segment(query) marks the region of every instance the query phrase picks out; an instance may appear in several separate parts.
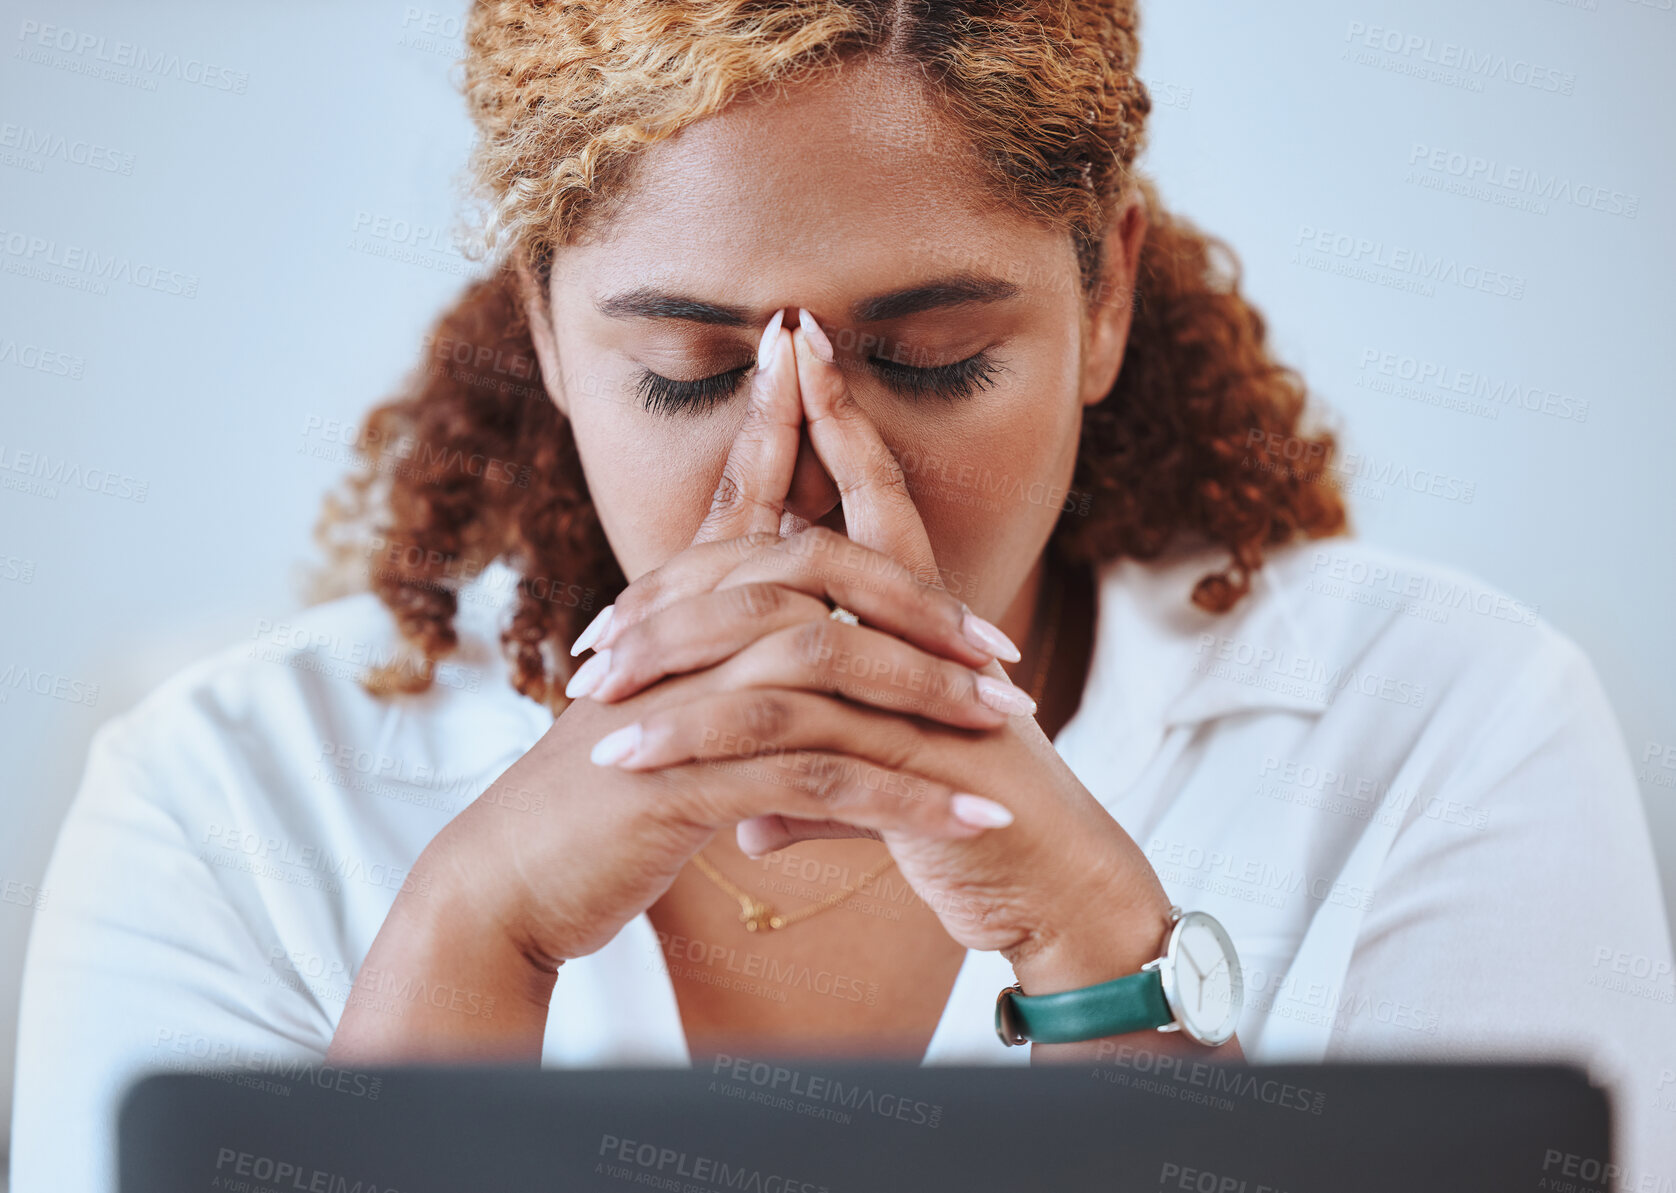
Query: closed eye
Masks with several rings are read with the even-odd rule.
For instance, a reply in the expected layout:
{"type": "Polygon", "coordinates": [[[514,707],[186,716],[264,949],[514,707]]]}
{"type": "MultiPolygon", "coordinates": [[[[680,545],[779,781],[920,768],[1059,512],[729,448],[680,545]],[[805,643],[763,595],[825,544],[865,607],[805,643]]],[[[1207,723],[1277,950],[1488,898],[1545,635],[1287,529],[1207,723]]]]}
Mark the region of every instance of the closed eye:
{"type": "MultiPolygon", "coordinates": [[[[964,360],[934,367],[911,367],[886,358],[869,358],[868,364],[885,383],[909,397],[938,397],[951,401],[962,399],[991,386],[1003,367],[986,352],[981,351],[964,360]]],[[[745,366],[691,381],[667,378],[649,370],[641,372],[636,390],[646,410],[671,416],[678,413],[703,414],[731,396],[754,365],[745,366]]]]}

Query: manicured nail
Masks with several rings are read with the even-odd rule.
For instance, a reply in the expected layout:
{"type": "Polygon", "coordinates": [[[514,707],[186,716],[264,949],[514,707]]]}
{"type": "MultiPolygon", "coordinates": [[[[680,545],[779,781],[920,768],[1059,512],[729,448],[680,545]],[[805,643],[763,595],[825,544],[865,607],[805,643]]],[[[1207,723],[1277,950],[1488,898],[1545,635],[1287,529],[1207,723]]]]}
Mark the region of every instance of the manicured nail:
{"type": "Polygon", "coordinates": [[[965,614],[962,626],[964,635],[969,642],[1005,661],[1018,662],[1022,658],[1019,649],[998,627],[968,610],[965,614]]]}
{"type": "Polygon", "coordinates": [[[834,352],[830,341],[811,314],[804,308],[799,308],[799,321],[811,348],[817,357],[830,364],[834,359],[834,352]]]}
{"type": "Polygon", "coordinates": [[[784,308],[776,312],[766,327],[760,342],[757,357],[757,367],[759,372],[766,372],[771,369],[777,357],[779,345],[779,333],[782,327],[784,318],[784,308]]]}
{"type": "Polygon", "coordinates": [[[579,636],[570,649],[570,655],[574,657],[593,647],[608,629],[614,612],[614,605],[606,605],[595,617],[579,636]]]}
{"type": "Polygon", "coordinates": [[[565,695],[572,700],[582,698],[595,690],[608,672],[610,665],[611,651],[607,649],[593,655],[582,664],[571,677],[565,690],[565,695]]]}
{"type": "Polygon", "coordinates": [[[597,766],[611,766],[619,764],[628,758],[638,749],[642,739],[642,728],[636,723],[615,730],[598,741],[590,753],[590,760],[597,766]]]}
{"type": "Polygon", "coordinates": [[[950,809],[955,818],[972,827],[985,828],[998,828],[1010,825],[1014,818],[1011,812],[1001,804],[984,797],[967,793],[956,793],[951,798],[950,809]]]}
{"type": "Polygon", "coordinates": [[[997,711],[1010,715],[1033,715],[1037,707],[1035,702],[1021,689],[1006,681],[979,675],[976,681],[978,695],[981,703],[997,711]]]}

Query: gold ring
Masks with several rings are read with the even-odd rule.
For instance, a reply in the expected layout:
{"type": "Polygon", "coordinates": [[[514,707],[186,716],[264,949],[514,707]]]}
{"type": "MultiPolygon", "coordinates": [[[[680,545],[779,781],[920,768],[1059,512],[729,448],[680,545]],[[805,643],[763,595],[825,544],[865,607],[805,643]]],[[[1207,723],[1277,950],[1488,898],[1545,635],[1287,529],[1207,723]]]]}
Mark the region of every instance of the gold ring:
{"type": "Polygon", "coordinates": [[[828,615],[830,619],[841,622],[850,626],[859,626],[859,620],[857,615],[841,606],[834,605],[828,615]]]}

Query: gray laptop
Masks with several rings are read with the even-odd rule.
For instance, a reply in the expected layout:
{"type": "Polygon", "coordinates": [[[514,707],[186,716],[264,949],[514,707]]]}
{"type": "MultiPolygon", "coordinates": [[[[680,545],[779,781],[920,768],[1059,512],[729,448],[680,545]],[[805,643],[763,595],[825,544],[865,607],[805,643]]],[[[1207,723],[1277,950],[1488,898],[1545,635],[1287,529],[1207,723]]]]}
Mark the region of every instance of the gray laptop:
{"type": "Polygon", "coordinates": [[[1481,1193],[1587,1187],[1578,1174],[1608,1170],[1609,1100],[1579,1070],[1556,1066],[1224,1066],[1156,1058],[1098,1065],[967,1068],[720,1057],[688,1069],[533,1070],[437,1068],[354,1071],[300,1064],[211,1074],[162,1074],[141,1079],[128,1093],[118,1121],[122,1193],[480,1193],[646,1189],[701,1193],[885,1193],[904,1191],[1153,1190],[1198,1193],[1481,1193]]]}

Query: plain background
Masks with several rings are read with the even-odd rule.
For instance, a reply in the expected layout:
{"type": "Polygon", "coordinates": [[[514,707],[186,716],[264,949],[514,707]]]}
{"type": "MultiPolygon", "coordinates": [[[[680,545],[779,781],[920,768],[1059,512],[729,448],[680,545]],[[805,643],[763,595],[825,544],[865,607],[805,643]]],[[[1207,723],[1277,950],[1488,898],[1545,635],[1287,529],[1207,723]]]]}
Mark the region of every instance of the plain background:
{"type": "MultiPolygon", "coordinates": [[[[298,609],[320,499],[353,461],[346,442],[358,417],[417,361],[421,336],[473,267],[449,243],[470,130],[453,83],[461,4],[366,0],[272,4],[2,1],[0,25],[0,453],[0,756],[6,760],[0,815],[0,1124],[8,1122],[17,991],[35,891],[94,729],[186,664],[298,609]],[[98,294],[23,275],[34,238],[197,281],[193,297],[117,281],[98,294]],[[142,85],[99,77],[99,38],[222,67],[240,93],[167,74],[142,85]],[[28,452],[115,475],[111,493],[61,483],[53,494],[27,490],[28,452]],[[41,49],[27,34],[47,24],[73,32],[68,51],[41,49]]],[[[1147,162],[1168,203],[1232,243],[1285,358],[1301,369],[1342,430],[1354,519],[1364,538],[1468,570],[1534,608],[1585,647],[1606,683],[1636,766],[1669,900],[1676,895],[1676,712],[1671,456],[1676,433],[1668,266],[1676,259],[1676,155],[1671,154],[1676,22],[1673,0],[1418,0],[1254,6],[1225,0],[1149,4],[1142,69],[1156,100],[1147,162]],[[1454,265],[1427,293],[1402,266],[1421,257],[1454,265]],[[1488,62],[1479,74],[1435,63],[1488,62]]]]}

